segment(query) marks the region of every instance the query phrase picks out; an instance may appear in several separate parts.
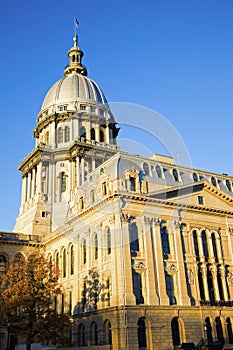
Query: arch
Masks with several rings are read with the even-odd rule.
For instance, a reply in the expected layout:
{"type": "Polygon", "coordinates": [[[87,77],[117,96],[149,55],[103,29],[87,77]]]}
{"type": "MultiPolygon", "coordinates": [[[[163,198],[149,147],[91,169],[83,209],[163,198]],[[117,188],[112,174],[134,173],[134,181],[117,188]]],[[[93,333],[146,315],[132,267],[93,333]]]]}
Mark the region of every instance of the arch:
{"type": "Polygon", "coordinates": [[[158,178],[162,178],[162,169],[160,165],[156,165],[155,169],[156,171],[156,173],[158,178]]]}
{"type": "Polygon", "coordinates": [[[232,184],[228,178],[226,181],[226,186],[229,192],[232,192],[232,184]]]}
{"type": "Polygon", "coordinates": [[[215,320],[216,331],[217,339],[221,344],[224,344],[224,339],[223,332],[222,323],[220,317],[216,317],[215,320]]]}
{"type": "Polygon", "coordinates": [[[217,181],[215,177],[213,175],[211,178],[211,182],[213,186],[217,187],[217,181]]]}
{"type": "Polygon", "coordinates": [[[181,341],[180,333],[180,329],[179,324],[178,317],[174,317],[171,322],[172,338],[174,347],[180,345],[181,341]]]}
{"type": "Polygon", "coordinates": [[[162,226],[161,224],[160,229],[160,231],[162,247],[163,253],[164,255],[169,254],[170,254],[170,249],[169,236],[168,231],[166,226],[162,226]]]}
{"type": "Polygon", "coordinates": [[[70,140],[70,130],[69,126],[66,126],[64,130],[64,142],[69,142],[70,140]]]}
{"type": "Polygon", "coordinates": [[[13,264],[17,263],[20,264],[25,262],[26,257],[21,253],[17,253],[13,256],[12,260],[13,264]]]}
{"type": "Polygon", "coordinates": [[[78,327],[78,346],[86,346],[86,339],[85,328],[83,324],[81,323],[78,327]]]}
{"type": "Polygon", "coordinates": [[[212,327],[211,322],[209,317],[206,317],[205,322],[205,327],[207,339],[209,343],[213,342],[212,327]]]}
{"type": "Polygon", "coordinates": [[[210,256],[209,255],[207,241],[206,231],[204,230],[201,231],[202,245],[203,249],[203,253],[206,259],[210,256]]]}
{"type": "Polygon", "coordinates": [[[192,175],[193,179],[194,182],[198,182],[199,180],[199,176],[195,171],[192,175]]]}
{"type": "Polygon", "coordinates": [[[227,317],[226,319],[227,331],[228,336],[228,340],[230,344],[233,344],[233,335],[232,326],[231,317],[227,317]]]}
{"type": "Polygon", "coordinates": [[[173,170],[172,168],[172,173],[173,177],[176,182],[179,182],[179,174],[177,169],[175,167],[173,170]]]}
{"type": "Polygon", "coordinates": [[[147,347],[147,332],[146,321],[144,317],[140,317],[142,318],[139,318],[137,323],[138,329],[138,342],[139,350],[148,348],[147,347]]]}
{"type": "Polygon", "coordinates": [[[150,173],[150,168],[148,163],[144,162],[143,165],[143,170],[145,174],[145,175],[149,175],[150,173]]]}
{"type": "Polygon", "coordinates": [[[111,327],[111,323],[108,319],[104,321],[104,339],[105,345],[112,345],[112,334],[111,327]]]}
{"type": "Polygon", "coordinates": [[[98,345],[98,328],[96,322],[92,322],[90,328],[90,345],[98,345]]]}
{"type": "Polygon", "coordinates": [[[63,143],[63,129],[64,128],[60,127],[58,129],[58,135],[57,139],[58,143],[63,143]]]}

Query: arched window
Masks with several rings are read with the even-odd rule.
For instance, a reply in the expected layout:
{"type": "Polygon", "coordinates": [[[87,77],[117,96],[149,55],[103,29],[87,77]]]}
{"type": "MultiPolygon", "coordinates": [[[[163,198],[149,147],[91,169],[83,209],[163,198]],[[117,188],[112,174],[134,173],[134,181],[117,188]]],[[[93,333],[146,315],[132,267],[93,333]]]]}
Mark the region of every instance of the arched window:
{"type": "Polygon", "coordinates": [[[65,142],[69,142],[70,140],[70,129],[67,125],[64,130],[64,140],[65,142]]]}
{"type": "Polygon", "coordinates": [[[111,324],[109,320],[106,320],[104,323],[104,331],[105,345],[112,345],[112,339],[111,324]]]}
{"type": "Polygon", "coordinates": [[[102,184],[102,192],[103,196],[107,195],[107,184],[108,183],[104,182],[102,184]]]}
{"type": "Polygon", "coordinates": [[[219,293],[220,300],[224,300],[225,299],[224,296],[222,281],[221,271],[220,270],[220,266],[218,266],[217,277],[217,281],[218,285],[219,293]]]}
{"type": "Polygon", "coordinates": [[[133,224],[129,224],[129,230],[130,246],[130,250],[133,251],[139,251],[139,247],[138,232],[138,228],[136,224],[137,223],[131,223],[133,224]]]}
{"type": "Polygon", "coordinates": [[[147,347],[147,340],[146,327],[146,323],[144,318],[139,318],[138,323],[137,321],[138,329],[138,340],[139,350],[142,349],[146,349],[147,347]]]}
{"type": "Polygon", "coordinates": [[[82,126],[80,130],[80,137],[86,138],[86,128],[82,126]]]}
{"type": "Polygon", "coordinates": [[[229,179],[227,179],[226,182],[226,187],[227,187],[229,192],[232,192],[232,185],[229,179]]]}
{"type": "Polygon", "coordinates": [[[63,130],[60,126],[58,129],[58,143],[63,143],[63,130]]]}
{"type": "Polygon", "coordinates": [[[19,253],[17,253],[14,258],[13,261],[13,263],[22,264],[24,263],[25,259],[23,255],[19,253]]]}
{"type": "Polygon", "coordinates": [[[177,182],[179,181],[179,175],[177,169],[173,169],[172,172],[174,180],[177,182]]]}
{"type": "Polygon", "coordinates": [[[86,246],[86,239],[83,239],[82,246],[82,263],[85,264],[86,264],[86,252],[87,254],[86,249],[87,249],[86,246]]]}
{"type": "Polygon", "coordinates": [[[59,269],[59,252],[56,252],[55,259],[56,268],[59,269]]]}
{"type": "Polygon", "coordinates": [[[174,293],[174,287],[173,276],[172,276],[166,272],[165,274],[166,288],[167,294],[169,298],[170,305],[172,305],[176,304],[176,299],[174,293]]]}
{"type": "Polygon", "coordinates": [[[161,238],[163,254],[165,255],[166,254],[170,254],[170,250],[169,237],[168,232],[166,226],[161,226],[160,229],[161,238]]]}
{"type": "Polygon", "coordinates": [[[207,265],[207,280],[209,295],[211,301],[215,301],[214,287],[213,282],[213,278],[210,268],[212,267],[209,265],[207,265]]]}
{"type": "Polygon", "coordinates": [[[172,331],[172,335],[173,343],[174,347],[180,345],[180,335],[179,324],[178,317],[176,317],[172,319],[171,325],[172,331]]]}
{"type": "Polygon", "coordinates": [[[129,178],[130,182],[130,191],[136,191],[136,179],[134,177],[131,177],[129,178]]]}
{"type": "Polygon", "coordinates": [[[91,130],[91,140],[95,140],[95,130],[93,127],[91,130]]]}
{"type": "Polygon", "coordinates": [[[75,62],[75,55],[72,55],[72,62],[75,62]]]}
{"type": "Polygon", "coordinates": [[[63,249],[62,260],[62,264],[63,278],[66,277],[67,264],[66,263],[66,249],[63,249]]]}
{"type": "Polygon", "coordinates": [[[212,329],[211,322],[210,324],[210,319],[208,316],[205,320],[206,333],[207,339],[209,343],[213,342],[212,329]]]}
{"type": "Polygon", "coordinates": [[[78,346],[86,346],[86,341],[85,328],[83,324],[80,324],[78,328],[78,346]]]}
{"type": "Polygon", "coordinates": [[[63,171],[60,176],[60,193],[62,193],[66,191],[66,179],[67,177],[65,173],[63,171]]]}
{"type": "Polygon", "coordinates": [[[201,264],[199,264],[198,267],[198,282],[199,286],[200,298],[201,300],[205,300],[205,296],[204,285],[203,281],[202,268],[201,264]]]}
{"type": "Polygon", "coordinates": [[[193,180],[194,182],[198,182],[199,181],[199,177],[197,173],[195,171],[193,174],[193,180]]]}
{"type": "Polygon", "coordinates": [[[223,333],[222,325],[220,317],[216,317],[215,321],[216,327],[217,340],[222,344],[224,344],[224,340],[223,333]]]}
{"type": "Polygon", "coordinates": [[[148,163],[143,163],[143,170],[145,174],[145,175],[149,175],[149,167],[148,163]]]}
{"type": "Polygon", "coordinates": [[[233,344],[233,338],[232,325],[230,317],[229,316],[226,320],[227,328],[229,343],[232,344],[233,344]]]}
{"type": "Polygon", "coordinates": [[[94,260],[98,259],[98,237],[97,233],[95,233],[93,238],[94,250],[94,260]]]}
{"type": "Polygon", "coordinates": [[[0,257],[0,278],[5,274],[6,274],[8,266],[8,262],[7,257],[3,254],[1,254],[0,257]]]}
{"type": "Polygon", "coordinates": [[[94,322],[93,321],[90,327],[90,345],[98,345],[98,331],[97,324],[94,322]]]}
{"type": "Polygon", "coordinates": [[[195,254],[198,259],[199,257],[199,250],[198,245],[197,234],[196,230],[194,231],[193,232],[193,241],[195,254]]]}
{"type": "Polygon", "coordinates": [[[217,181],[215,177],[213,175],[211,178],[211,182],[213,186],[217,187],[217,181]]]}
{"type": "Polygon", "coordinates": [[[106,230],[106,242],[107,254],[111,254],[111,234],[109,226],[106,230]]]}
{"type": "Polygon", "coordinates": [[[208,258],[209,256],[208,251],[207,240],[206,231],[204,230],[201,232],[202,242],[203,251],[205,258],[208,258]]]}
{"type": "Polygon", "coordinates": [[[74,247],[75,246],[71,245],[70,250],[70,274],[73,275],[74,273],[74,247]]]}
{"type": "Polygon", "coordinates": [[[45,135],[45,143],[48,144],[49,142],[49,131],[47,131],[45,135]]]}
{"type": "Polygon", "coordinates": [[[160,166],[158,165],[157,164],[155,169],[157,174],[158,179],[159,178],[162,178],[162,170],[160,166]]]}
{"type": "Polygon", "coordinates": [[[213,233],[212,231],[211,236],[213,251],[215,259],[219,259],[218,258],[216,243],[216,239],[214,231],[213,233]]]}

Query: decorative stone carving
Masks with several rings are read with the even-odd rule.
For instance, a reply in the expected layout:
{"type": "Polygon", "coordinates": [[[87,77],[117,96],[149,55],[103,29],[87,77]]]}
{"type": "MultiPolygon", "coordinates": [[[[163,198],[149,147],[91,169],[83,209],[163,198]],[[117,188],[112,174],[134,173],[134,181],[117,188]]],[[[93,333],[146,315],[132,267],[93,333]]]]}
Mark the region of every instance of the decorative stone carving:
{"type": "Polygon", "coordinates": [[[142,262],[144,261],[135,261],[134,265],[132,266],[135,271],[139,274],[141,274],[147,269],[146,265],[142,262]]]}
{"type": "Polygon", "coordinates": [[[188,281],[190,285],[193,285],[194,283],[194,273],[192,269],[189,269],[188,272],[188,281]]]}
{"type": "Polygon", "coordinates": [[[227,280],[229,285],[232,286],[233,286],[233,273],[231,272],[229,272],[227,276],[227,280]]]}
{"type": "Polygon", "coordinates": [[[165,266],[165,270],[168,274],[173,275],[178,272],[176,265],[174,264],[168,264],[165,266]]]}
{"type": "Polygon", "coordinates": [[[128,213],[121,213],[121,219],[123,223],[129,223],[131,219],[131,215],[128,213]]]}

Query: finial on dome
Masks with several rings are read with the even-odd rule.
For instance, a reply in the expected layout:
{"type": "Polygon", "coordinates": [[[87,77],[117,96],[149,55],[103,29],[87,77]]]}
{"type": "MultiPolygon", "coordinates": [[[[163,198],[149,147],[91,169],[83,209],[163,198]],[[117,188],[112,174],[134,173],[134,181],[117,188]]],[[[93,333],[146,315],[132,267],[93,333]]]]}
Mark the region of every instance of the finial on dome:
{"type": "Polygon", "coordinates": [[[87,76],[87,71],[86,67],[82,64],[83,51],[78,47],[78,37],[76,33],[76,28],[77,30],[79,22],[75,16],[74,18],[74,35],[73,39],[74,45],[68,52],[68,56],[70,60],[70,61],[69,65],[65,67],[64,71],[64,75],[67,76],[71,74],[75,74],[78,73],[87,76]]]}

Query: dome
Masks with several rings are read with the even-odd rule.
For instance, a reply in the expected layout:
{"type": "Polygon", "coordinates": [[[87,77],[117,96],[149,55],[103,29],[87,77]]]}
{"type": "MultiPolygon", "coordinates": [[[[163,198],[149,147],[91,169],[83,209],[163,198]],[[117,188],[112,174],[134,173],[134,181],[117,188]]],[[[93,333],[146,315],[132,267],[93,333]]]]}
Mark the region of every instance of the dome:
{"type": "Polygon", "coordinates": [[[64,77],[56,82],[50,89],[46,95],[43,102],[42,106],[41,111],[63,105],[66,105],[68,109],[72,110],[77,109],[78,104],[83,103],[93,104],[98,105],[108,103],[102,91],[98,85],[92,80],[83,75],[76,73],[74,73],[64,77]]]}

